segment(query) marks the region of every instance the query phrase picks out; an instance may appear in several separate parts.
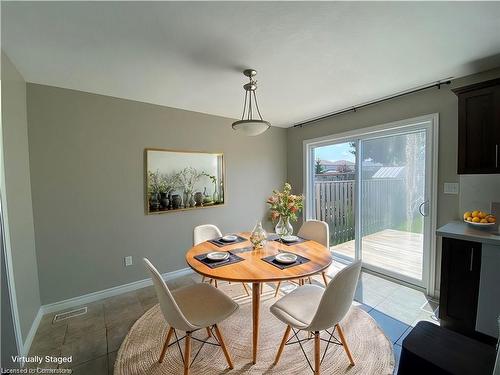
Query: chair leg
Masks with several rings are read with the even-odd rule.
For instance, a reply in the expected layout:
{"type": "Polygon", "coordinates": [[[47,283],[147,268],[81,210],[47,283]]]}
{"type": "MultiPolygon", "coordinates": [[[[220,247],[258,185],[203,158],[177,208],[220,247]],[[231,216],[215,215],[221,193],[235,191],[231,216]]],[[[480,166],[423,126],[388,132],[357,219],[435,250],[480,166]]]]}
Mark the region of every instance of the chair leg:
{"type": "Polygon", "coordinates": [[[213,279],[209,279],[209,284],[211,285],[213,281],[213,279]]]}
{"type": "Polygon", "coordinates": [[[273,365],[277,365],[285,346],[287,340],[290,333],[291,327],[292,326],[287,326],[285,333],[282,340],[279,348],[274,362],[273,365]]]}
{"type": "Polygon", "coordinates": [[[189,375],[189,370],[190,364],[191,358],[190,360],[191,354],[191,332],[186,332],[185,342],[184,361],[184,375],[189,375]]]}
{"type": "Polygon", "coordinates": [[[242,285],[244,289],[247,296],[250,296],[249,292],[245,283],[242,283],[242,285]]]}
{"type": "Polygon", "coordinates": [[[218,288],[218,283],[216,279],[214,279],[215,287],[218,288]]]}
{"type": "Polygon", "coordinates": [[[226,346],[222,335],[217,325],[214,325],[215,331],[216,334],[224,354],[228,364],[229,368],[232,369],[234,367],[228,351],[226,346]]]}
{"type": "Polygon", "coordinates": [[[328,281],[326,275],[326,273],[324,272],[322,272],[323,282],[324,280],[325,287],[328,286],[328,281]]]}
{"type": "Polygon", "coordinates": [[[280,289],[281,283],[281,281],[279,281],[277,285],[274,297],[277,297],[278,294],[280,289]]]}
{"type": "Polygon", "coordinates": [[[312,284],[312,280],[311,277],[308,277],[309,284],[312,284]]]}
{"type": "Polygon", "coordinates": [[[211,337],[212,336],[211,333],[209,326],[208,328],[207,326],[206,330],[208,337],[211,337]]]}
{"type": "Polygon", "coordinates": [[[207,277],[203,276],[201,282],[202,283],[204,283],[206,278],[207,277]]]}
{"type": "Polygon", "coordinates": [[[350,361],[350,363],[353,367],[355,364],[352,355],[350,351],[346,340],[342,329],[341,328],[339,324],[336,325],[340,340],[349,359],[350,361]]]}
{"type": "Polygon", "coordinates": [[[159,363],[162,363],[172,335],[174,331],[174,330],[171,326],[167,334],[166,339],[159,358],[159,363]]]}
{"type": "Polygon", "coordinates": [[[315,363],[314,367],[315,369],[314,373],[315,375],[319,375],[320,373],[320,367],[321,363],[320,356],[320,333],[321,332],[318,331],[314,332],[314,342],[315,346],[314,355],[314,363],[315,363]]]}

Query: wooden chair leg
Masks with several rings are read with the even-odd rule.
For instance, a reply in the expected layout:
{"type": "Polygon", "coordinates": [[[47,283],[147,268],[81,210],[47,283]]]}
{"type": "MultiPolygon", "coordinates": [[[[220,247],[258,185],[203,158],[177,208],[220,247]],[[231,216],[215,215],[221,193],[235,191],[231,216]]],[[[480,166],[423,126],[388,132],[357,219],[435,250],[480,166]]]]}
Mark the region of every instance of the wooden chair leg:
{"type": "Polygon", "coordinates": [[[280,289],[281,283],[281,281],[279,281],[276,287],[276,289],[274,297],[277,297],[278,294],[280,289]]]}
{"type": "Polygon", "coordinates": [[[314,367],[315,369],[314,373],[315,375],[319,375],[320,373],[320,366],[321,362],[320,357],[320,333],[321,332],[318,331],[314,332],[314,342],[315,346],[314,355],[315,363],[314,367]]]}
{"type": "Polygon", "coordinates": [[[352,355],[350,351],[346,340],[342,329],[338,323],[337,325],[336,325],[340,340],[349,359],[350,361],[350,363],[353,367],[355,364],[352,355]]]}
{"type": "Polygon", "coordinates": [[[206,278],[207,277],[203,276],[201,282],[202,283],[204,283],[206,278]]]}
{"type": "Polygon", "coordinates": [[[166,339],[159,358],[159,363],[162,363],[165,355],[168,348],[169,343],[171,338],[174,331],[174,330],[171,326],[167,334],[166,339]]]}
{"type": "Polygon", "coordinates": [[[216,279],[214,279],[215,287],[218,288],[218,283],[216,279]]]}
{"type": "Polygon", "coordinates": [[[190,364],[191,358],[190,360],[191,354],[191,332],[186,332],[185,342],[184,361],[184,375],[189,375],[189,370],[190,364]]]}
{"type": "Polygon", "coordinates": [[[328,281],[326,275],[326,273],[324,272],[322,272],[323,282],[324,280],[325,287],[328,286],[328,281]]]}
{"type": "Polygon", "coordinates": [[[242,283],[244,289],[247,296],[250,296],[249,292],[245,283],[242,283]]]}
{"type": "Polygon", "coordinates": [[[312,284],[312,280],[311,277],[308,277],[309,284],[312,284]]]}
{"type": "Polygon", "coordinates": [[[227,361],[228,365],[230,369],[233,369],[233,364],[226,346],[222,335],[217,325],[214,325],[215,331],[216,334],[224,354],[227,361]]]}
{"type": "Polygon", "coordinates": [[[211,337],[212,335],[209,327],[207,327],[206,330],[208,337],[211,337]]]}
{"type": "Polygon", "coordinates": [[[211,285],[213,281],[213,279],[209,279],[209,284],[211,285]]]}
{"type": "Polygon", "coordinates": [[[291,330],[291,326],[287,326],[285,333],[282,340],[279,348],[274,362],[273,365],[277,365],[285,346],[287,340],[291,330]]]}

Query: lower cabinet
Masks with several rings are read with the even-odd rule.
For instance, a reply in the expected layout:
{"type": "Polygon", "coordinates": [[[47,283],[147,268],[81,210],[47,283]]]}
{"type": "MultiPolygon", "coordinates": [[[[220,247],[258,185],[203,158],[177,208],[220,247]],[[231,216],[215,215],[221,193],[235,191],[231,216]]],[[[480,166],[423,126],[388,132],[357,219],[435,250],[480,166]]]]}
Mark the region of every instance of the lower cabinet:
{"type": "Polygon", "coordinates": [[[444,237],[442,243],[442,253],[441,276],[439,317],[443,327],[453,330],[472,337],[476,337],[475,331],[479,292],[481,264],[481,244],[479,243],[449,238],[444,237]]]}

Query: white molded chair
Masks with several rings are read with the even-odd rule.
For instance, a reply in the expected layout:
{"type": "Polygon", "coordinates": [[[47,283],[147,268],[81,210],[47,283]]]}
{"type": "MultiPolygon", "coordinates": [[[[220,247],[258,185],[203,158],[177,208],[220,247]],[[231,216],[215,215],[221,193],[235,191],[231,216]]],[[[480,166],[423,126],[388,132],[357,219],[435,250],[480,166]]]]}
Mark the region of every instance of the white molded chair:
{"type": "MultiPolygon", "coordinates": [[[[309,220],[304,222],[299,230],[298,235],[300,237],[308,240],[312,240],[317,242],[329,249],[329,227],[327,223],[323,221],[315,220],[309,220]]],[[[326,276],[326,272],[321,272],[325,286],[327,286],[328,282],[326,276]]],[[[275,296],[276,297],[280,289],[281,283],[280,281],[276,287],[275,296]]],[[[300,280],[300,285],[303,285],[303,280],[300,280]]]]}
{"type": "Polygon", "coordinates": [[[184,363],[184,375],[188,375],[190,366],[191,344],[192,339],[206,343],[212,335],[213,329],[217,343],[222,349],[230,369],[234,367],[217,324],[232,315],[240,306],[225,294],[212,286],[205,283],[200,283],[182,287],[171,292],[161,275],[148,259],[144,258],[145,263],[151,275],[161,310],[166,321],[170,325],[158,362],[162,363],[173,334],[177,337],[176,330],[184,331],[186,336],[176,340],[177,342],[185,338],[185,348],[183,357],[184,363]],[[204,341],[192,337],[192,332],[206,328],[209,337],[204,341]]]}
{"type": "Polygon", "coordinates": [[[285,333],[275,359],[274,366],[278,363],[285,345],[297,343],[302,345],[298,335],[299,331],[306,331],[313,334],[315,346],[314,374],[320,374],[320,344],[321,340],[342,345],[352,366],[354,361],[339,323],[345,316],[351,307],[361,268],[361,261],[357,261],[341,270],[328,285],[326,289],[315,285],[303,285],[294,290],[271,306],[270,311],[281,321],[287,325],[285,333]],[[288,336],[292,330],[297,341],[289,343],[288,336]],[[329,339],[321,339],[320,331],[326,331],[329,339]],[[333,335],[336,328],[340,341],[340,343],[333,335]],[[333,327],[332,332],[327,330],[333,327]]]}
{"type": "MultiPolygon", "coordinates": [[[[211,240],[222,237],[222,233],[217,226],[210,224],[200,225],[195,227],[193,233],[193,245],[195,246],[201,243],[206,241],[211,240]]],[[[246,286],[245,283],[242,283],[244,290],[248,297],[250,295],[246,286]]],[[[209,283],[211,284],[213,280],[216,288],[218,287],[217,280],[210,279],[209,283]]],[[[202,278],[202,283],[206,280],[204,275],[202,278]]]]}

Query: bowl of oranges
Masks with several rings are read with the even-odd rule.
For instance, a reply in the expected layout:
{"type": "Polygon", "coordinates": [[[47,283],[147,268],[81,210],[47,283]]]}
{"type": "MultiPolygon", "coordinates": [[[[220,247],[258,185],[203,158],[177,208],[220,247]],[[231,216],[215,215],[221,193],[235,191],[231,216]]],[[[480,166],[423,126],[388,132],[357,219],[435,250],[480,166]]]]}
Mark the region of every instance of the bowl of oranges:
{"type": "Polygon", "coordinates": [[[490,227],[496,225],[496,218],[494,215],[478,210],[468,211],[464,213],[463,217],[465,222],[472,225],[477,226],[490,227]]]}

